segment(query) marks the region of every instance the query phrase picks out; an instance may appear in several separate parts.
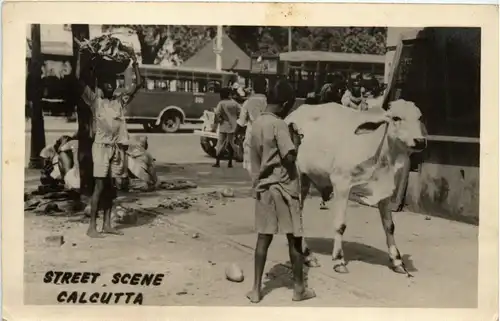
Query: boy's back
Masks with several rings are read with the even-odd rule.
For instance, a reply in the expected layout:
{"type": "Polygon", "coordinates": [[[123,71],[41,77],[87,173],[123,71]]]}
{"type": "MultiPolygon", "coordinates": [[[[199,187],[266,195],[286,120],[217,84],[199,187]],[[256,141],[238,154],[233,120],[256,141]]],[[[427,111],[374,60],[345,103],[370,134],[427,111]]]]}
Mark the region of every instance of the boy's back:
{"type": "Polygon", "coordinates": [[[240,110],[240,105],[235,101],[231,99],[225,99],[220,101],[216,108],[215,115],[221,119],[220,124],[219,131],[225,133],[232,133],[236,130],[237,120],[239,116],[240,110]]]}
{"type": "Polygon", "coordinates": [[[252,127],[251,152],[251,166],[253,173],[254,186],[257,193],[265,190],[274,184],[278,184],[286,190],[292,197],[298,197],[298,184],[297,173],[295,170],[291,171],[283,166],[282,159],[291,151],[296,149],[291,139],[289,131],[285,121],[271,113],[263,112],[255,121],[252,127]]]}

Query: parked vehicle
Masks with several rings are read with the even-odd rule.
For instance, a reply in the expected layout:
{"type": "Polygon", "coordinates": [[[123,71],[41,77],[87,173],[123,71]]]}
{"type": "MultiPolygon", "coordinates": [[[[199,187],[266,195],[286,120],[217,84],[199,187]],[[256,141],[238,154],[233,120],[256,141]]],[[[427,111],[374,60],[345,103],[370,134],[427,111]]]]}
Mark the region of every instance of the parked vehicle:
{"type": "MultiPolygon", "coordinates": [[[[204,111],[203,115],[200,119],[203,123],[201,130],[195,130],[194,133],[200,137],[200,144],[204,152],[211,157],[216,158],[216,147],[218,140],[218,127],[215,123],[215,111],[204,111]]],[[[234,157],[237,162],[243,162],[243,139],[236,139],[236,144],[239,150],[234,153],[234,157]]],[[[227,151],[223,151],[222,158],[227,158],[227,151]]]]}
{"type": "MultiPolygon", "coordinates": [[[[220,99],[218,92],[222,86],[226,86],[235,74],[230,72],[220,71],[209,69],[199,69],[176,67],[167,67],[155,65],[142,65],[140,68],[141,74],[145,79],[145,87],[141,88],[127,107],[126,116],[127,123],[142,124],[146,131],[173,133],[178,131],[181,125],[185,123],[201,123],[204,111],[211,110],[215,108],[220,99]]],[[[127,69],[118,79],[117,92],[123,91],[134,82],[134,75],[131,69],[127,69]]]]}
{"type": "MultiPolygon", "coordinates": [[[[216,151],[215,146],[217,145],[218,137],[218,129],[215,124],[215,115],[214,111],[207,111],[209,110],[203,112],[203,116],[199,119],[203,124],[201,130],[195,130],[194,133],[200,137],[200,144],[204,152],[211,157],[216,157],[216,151]]],[[[243,162],[243,147],[242,145],[244,137],[242,137],[236,141],[236,142],[239,147],[239,151],[235,152],[235,159],[239,162],[243,162]]],[[[299,107],[300,105],[304,104],[305,100],[303,99],[297,99],[293,108],[292,107],[292,111],[299,107]]],[[[223,157],[227,157],[227,152],[224,152],[223,157]]]]}

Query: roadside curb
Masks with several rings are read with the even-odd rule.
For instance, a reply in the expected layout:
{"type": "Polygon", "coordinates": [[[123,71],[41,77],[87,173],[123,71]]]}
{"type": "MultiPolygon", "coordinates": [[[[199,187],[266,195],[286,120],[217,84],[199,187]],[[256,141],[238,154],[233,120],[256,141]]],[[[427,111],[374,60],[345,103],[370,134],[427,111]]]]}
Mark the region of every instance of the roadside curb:
{"type": "MultiPolygon", "coordinates": [[[[254,248],[245,244],[238,242],[235,238],[228,236],[215,235],[208,230],[181,220],[177,218],[166,215],[164,213],[151,209],[146,210],[155,214],[160,215],[166,219],[172,226],[183,229],[189,229],[201,234],[209,235],[211,237],[222,243],[226,244],[250,255],[254,255],[254,248]]],[[[369,292],[365,289],[355,286],[343,280],[323,272],[317,268],[313,268],[316,273],[308,277],[318,279],[321,281],[336,281],[336,287],[344,289],[358,297],[361,297],[372,300],[384,305],[395,304],[392,300],[383,299],[376,295],[369,292]]],[[[278,260],[268,255],[267,261],[275,264],[286,265],[280,260],[278,260]]]]}

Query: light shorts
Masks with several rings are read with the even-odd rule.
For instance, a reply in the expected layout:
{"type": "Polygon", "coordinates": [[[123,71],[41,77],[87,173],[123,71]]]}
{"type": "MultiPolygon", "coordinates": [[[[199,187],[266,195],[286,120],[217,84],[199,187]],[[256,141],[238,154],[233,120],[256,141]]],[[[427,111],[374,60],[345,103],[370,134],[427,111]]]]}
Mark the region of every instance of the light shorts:
{"type": "Polygon", "coordinates": [[[300,204],[299,199],[289,197],[285,198],[281,189],[275,186],[271,186],[268,190],[259,193],[257,197],[255,208],[255,229],[258,234],[292,234],[297,237],[303,236],[303,228],[302,211],[300,208],[300,204]]]}
{"type": "Polygon", "coordinates": [[[116,144],[111,144],[93,143],[92,148],[93,170],[93,176],[97,178],[103,178],[107,177],[118,178],[126,178],[127,174],[126,159],[125,151],[116,144]]]}

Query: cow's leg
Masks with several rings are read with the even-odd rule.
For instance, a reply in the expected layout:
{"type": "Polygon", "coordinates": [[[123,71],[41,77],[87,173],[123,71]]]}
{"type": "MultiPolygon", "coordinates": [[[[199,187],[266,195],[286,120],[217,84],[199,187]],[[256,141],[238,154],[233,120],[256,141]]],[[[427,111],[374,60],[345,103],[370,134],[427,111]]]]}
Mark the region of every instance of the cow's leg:
{"type": "Polygon", "coordinates": [[[392,212],[389,206],[390,202],[389,198],[382,200],[378,203],[378,207],[384,230],[386,237],[386,241],[388,249],[388,253],[390,258],[393,270],[398,273],[402,273],[409,274],[405,267],[403,262],[398,248],[396,244],[394,235],[395,227],[392,216],[392,212]]]}
{"type": "Polygon", "coordinates": [[[320,192],[322,200],[320,204],[320,209],[328,209],[328,207],[326,204],[331,198],[333,190],[333,188],[332,186],[328,186],[321,189],[320,192]]]}
{"type": "MultiPolygon", "coordinates": [[[[300,204],[301,210],[303,210],[305,201],[311,186],[311,179],[304,174],[301,174],[300,179],[300,185],[301,193],[300,204]]],[[[317,259],[312,253],[307,246],[306,240],[305,236],[302,240],[302,246],[305,264],[310,267],[320,267],[317,259]]]]}
{"type": "Polygon", "coordinates": [[[347,273],[348,271],[346,267],[342,245],[343,235],[346,229],[346,213],[350,188],[348,182],[338,184],[340,183],[337,182],[334,188],[334,197],[331,204],[331,209],[333,216],[334,240],[334,244],[332,254],[333,266],[335,271],[339,273],[347,273]]]}

